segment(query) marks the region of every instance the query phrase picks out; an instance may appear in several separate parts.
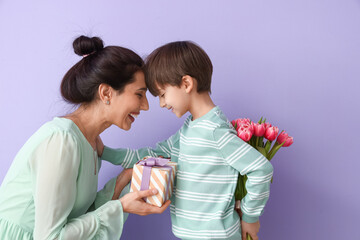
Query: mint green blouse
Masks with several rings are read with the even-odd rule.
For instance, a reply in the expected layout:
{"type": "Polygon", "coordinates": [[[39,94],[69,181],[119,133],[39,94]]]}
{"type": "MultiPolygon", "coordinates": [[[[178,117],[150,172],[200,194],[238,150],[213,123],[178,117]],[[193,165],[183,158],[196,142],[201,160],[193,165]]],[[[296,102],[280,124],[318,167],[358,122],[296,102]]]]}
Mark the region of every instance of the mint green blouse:
{"type": "MultiPolygon", "coordinates": [[[[111,200],[114,190],[116,178],[109,181],[101,191],[97,192],[98,176],[101,161],[78,127],[69,119],[56,117],[51,121],[43,125],[25,144],[17,154],[0,188],[0,239],[106,239],[120,239],[124,222],[128,216],[123,211],[120,200],[111,200]]],[[[125,188],[121,195],[122,196],[128,192],[128,188],[125,188]]],[[[103,152],[108,155],[112,153],[103,152]]]]}

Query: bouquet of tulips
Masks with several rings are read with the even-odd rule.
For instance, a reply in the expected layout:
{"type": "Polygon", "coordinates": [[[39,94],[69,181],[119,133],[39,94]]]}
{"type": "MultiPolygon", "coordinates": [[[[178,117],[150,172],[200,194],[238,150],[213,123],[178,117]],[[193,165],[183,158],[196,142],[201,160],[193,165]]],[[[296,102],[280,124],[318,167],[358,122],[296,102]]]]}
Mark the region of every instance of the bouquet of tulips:
{"type": "MultiPolygon", "coordinates": [[[[279,135],[279,128],[270,124],[271,123],[266,123],[266,119],[261,118],[256,124],[249,119],[236,119],[231,122],[237,132],[238,137],[249,144],[256,149],[262,154],[270,161],[281,147],[289,147],[293,142],[293,137],[291,137],[283,130],[279,135]],[[274,140],[276,142],[273,144],[274,140]]],[[[239,176],[235,193],[236,207],[238,210],[240,207],[240,202],[247,193],[245,185],[247,178],[246,174],[243,176],[239,174],[239,176]]],[[[249,234],[246,239],[250,240],[252,239],[249,234]]]]}

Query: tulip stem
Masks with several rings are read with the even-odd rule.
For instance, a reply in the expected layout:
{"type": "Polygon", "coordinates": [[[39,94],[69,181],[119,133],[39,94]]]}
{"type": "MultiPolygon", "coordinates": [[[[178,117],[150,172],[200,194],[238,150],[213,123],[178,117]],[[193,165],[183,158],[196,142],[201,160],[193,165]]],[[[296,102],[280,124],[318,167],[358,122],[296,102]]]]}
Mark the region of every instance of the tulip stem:
{"type": "Polygon", "coordinates": [[[265,149],[265,150],[268,156],[270,156],[268,154],[272,143],[273,142],[269,140],[266,142],[265,149]]]}
{"type": "Polygon", "coordinates": [[[258,146],[264,148],[263,137],[260,137],[259,139],[259,143],[260,145],[258,146]]]}
{"type": "Polygon", "coordinates": [[[271,150],[268,155],[269,157],[268,156],[269,161],[270,161],[279,149],[284,145],[285,141],[284,142],[280,144],[277,142],[276,142],[271,150]]]}

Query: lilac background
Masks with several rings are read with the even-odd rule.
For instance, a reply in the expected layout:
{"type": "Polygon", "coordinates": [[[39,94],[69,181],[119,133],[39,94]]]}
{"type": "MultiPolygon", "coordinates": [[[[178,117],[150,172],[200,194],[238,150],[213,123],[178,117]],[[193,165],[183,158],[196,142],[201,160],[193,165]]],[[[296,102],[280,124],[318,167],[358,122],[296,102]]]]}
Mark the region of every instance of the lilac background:
{"type": "MultiPolygon", "coordinates": [[[[291,239],[360,239],[358,228],[360,208],[359,176],[360,160],[356,153],[359,111],[360,41],[360,2],[356,0],[333,0],[211,1],[207,0],[187,1],[35,1],[1,0],[0,5],[0,106],[1,112],[0,125],[1,137],[0,181],[2,181],[16,153],[30,136],[45,122],[56,116],[65,114],[72,109],[61,101],[59,86],[62,76],[80,58],[73,54],[71,44],[74,37],[83,34],[98,35],[109,45],[121,45],[133,49],[143,57],[161,44],[177,40],[193,40],[203,47],[212,59],[214,67],[212,97],[216,104],[220,105],[229,118],[246,117],[257,120],[264,115],[272,123],[289,132],[295,139],[294,145],[279,152],[273,160],[275,170],[270,199],[261,220],[260,240],[291,239]]],[[[112,126],[101,135],[108,146],[137,148],[154,144],[168,137],[182,125],[183,120],[160,108],[157,100],[149,94],[150,111],[142,113],[128,133],[112,126]]],[[[177,239],[171,234],[169,210],[162,215],[142,217],[131,215],[125,225],[125,230],[121,239],[177,239]]],[[[103,163],[99,187],[119,172],[122,168],[103,163]]]]}

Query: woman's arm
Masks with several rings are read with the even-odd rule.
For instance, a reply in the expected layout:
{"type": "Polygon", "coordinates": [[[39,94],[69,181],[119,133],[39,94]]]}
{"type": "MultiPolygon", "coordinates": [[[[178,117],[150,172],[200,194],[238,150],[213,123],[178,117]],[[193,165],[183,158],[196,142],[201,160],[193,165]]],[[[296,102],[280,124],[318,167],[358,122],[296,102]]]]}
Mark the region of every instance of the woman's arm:
{"type": "MultiPolygon", "coordinates": [[[[94,210],[78,217],[70,218],[70,214],[74,207],[77,193],[82,190],[77,189],[77,180],[80,163],[80,154],[77,142],[70,134],[60,132],[53,135],[42,143],[36,152],[29,164],[32,172],[34,185],[35,222],[34,235],[34,239],[59,239],[100,239],[104,240],[111,239],[119,239],[122,232],[124,221],[124,212],[142,215],[146,215],[154,213],[161,213],[169,206],[170,201],[166,202],[161,208],[154,206],[145,203],[142,198],[156,194],[150,190],[130,193],[117,200],[108,201],[94,210]]],[[[121,192],[121,186],[128,182],[126,175],[124,179],[120,179],[118,183],[118,187],[121,192]]],[[[89,206],[84,206],[84,213],[89,206]]],[[[125,174],[131,174],[128,170],[125,174]]],[[[81,205],[76,207],[80,209],[81,205]]]]}
{"type": "MultiPolygon", "coordinates": [[[[80,163],[80,155],[78,145],[72,134],[60,132],[54,134],[46,140],[40,145],[30,163],[30,167],[32,172],[34,187],[35,220],[34,235],[34,239],[102,239],[119,239],[122,233],[123,219],[123,208],[120,200],[110,201],[94,211],[77,217],[71,218],[69,216],[74,207],[76,196],[81,190],[77,189],[77,180],[80,163]]],[[[84,212],[89,207],[84,205],[84,212]]],[[[81,206],[76,207],[81,211],[81,206]]]]}

